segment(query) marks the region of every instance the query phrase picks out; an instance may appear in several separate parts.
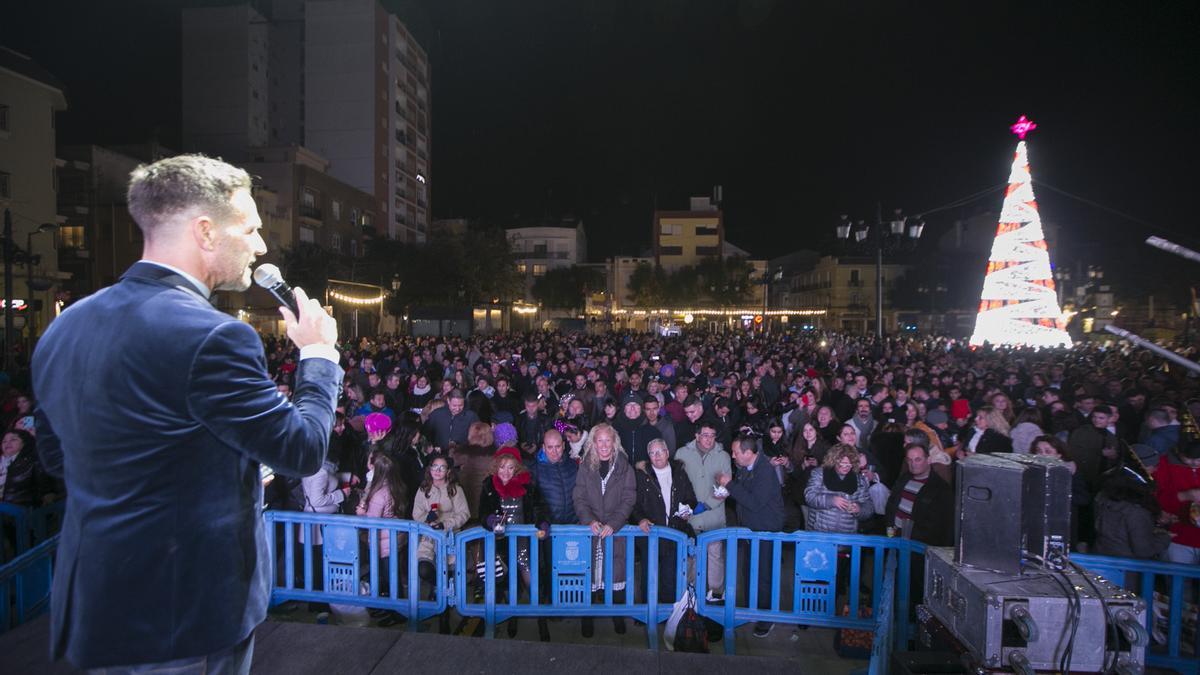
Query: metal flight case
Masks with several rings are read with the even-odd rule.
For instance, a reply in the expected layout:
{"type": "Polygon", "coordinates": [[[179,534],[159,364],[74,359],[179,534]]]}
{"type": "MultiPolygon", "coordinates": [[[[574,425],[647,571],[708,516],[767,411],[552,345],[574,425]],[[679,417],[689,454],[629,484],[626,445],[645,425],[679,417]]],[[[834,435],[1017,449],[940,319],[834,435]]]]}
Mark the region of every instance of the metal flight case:
{"type": "Polygon", "coordinates": [[[1100,672],[1114,666],[1118,672],[1140,673],[1149,639],[1145,629],[1146,604],[1141,598],[1095,575],[1081,573],[1073,569],[1057,570],[1030,568],[1015,576],[965,566],[954,562],[954,549],[929,547],[926,554],[924,604],[934,616],[959,641],[979,667],[1031,673],[1037,670],[1060,671],[1064,655],[1070,651],[1070,670],[1080,672],[1100,672]],[[1078,625],[1072,632],[1075,595],[1079,598],[1078,625]]]}

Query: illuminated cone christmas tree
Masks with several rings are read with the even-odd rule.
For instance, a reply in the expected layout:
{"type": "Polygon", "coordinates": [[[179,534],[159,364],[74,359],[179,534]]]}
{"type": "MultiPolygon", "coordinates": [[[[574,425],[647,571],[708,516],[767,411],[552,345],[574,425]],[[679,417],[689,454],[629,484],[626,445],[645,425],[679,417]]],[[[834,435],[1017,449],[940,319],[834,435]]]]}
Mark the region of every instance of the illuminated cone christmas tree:
{"type": "Polygon", "coordinates": [[[1043,347],[1070,346],[1071,342],[1057,299],[1048,251],[1032,186],[1024,136],[1037,125],[1022,116],[1010,129],[1021,138],[1017,146],[1004,202],[986,273],[975,328],[969,344],[983,344],[1043,347]]]}

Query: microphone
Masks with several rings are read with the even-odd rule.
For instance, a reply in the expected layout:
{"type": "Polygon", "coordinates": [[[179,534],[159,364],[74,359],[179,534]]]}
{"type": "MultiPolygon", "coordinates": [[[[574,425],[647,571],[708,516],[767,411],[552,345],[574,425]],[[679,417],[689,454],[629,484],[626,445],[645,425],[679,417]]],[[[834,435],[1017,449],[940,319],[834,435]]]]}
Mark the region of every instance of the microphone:
{"type": "Polygon", "coordinates": [[[280,305],[285,306],[290,309],[294,316],[299,318],[299,310],[293,291],[283,278],[277,266],[269,263],[258,266],[253,273],[253,278],[256,284],[268,291],[280,305]]]}

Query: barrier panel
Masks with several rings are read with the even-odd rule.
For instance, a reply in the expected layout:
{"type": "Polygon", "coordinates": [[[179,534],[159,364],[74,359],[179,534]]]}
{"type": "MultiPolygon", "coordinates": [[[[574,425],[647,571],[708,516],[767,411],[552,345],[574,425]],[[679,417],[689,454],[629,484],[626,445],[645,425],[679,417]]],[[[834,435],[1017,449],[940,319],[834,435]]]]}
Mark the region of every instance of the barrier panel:
{"type": "MultiPolygon", "coordinates": [[[[894,632],[895,596],[898,552],[888,551],[885,555],[886,559],[883,586],[880,593],[880,611],[873,641],[870,662],[868,671],[869,675],[888,675],[890,664],[891,654],[894,648],[895,637],[894,632]]],[[[905,555],[905,551],[900,551],[898,555],[905,555]]]]}
{"type": "Polygon", "coordinates": [[[602,540],[602,548],[595,546],[590,526],[553,525],[545,539],[538,539],[538,529],[531,525],[508,526],[502,536],[478,526],[454,535],[455,556],[469,564],[460,566],[455,575],[455,606],[459,614],[484,618],[486,636],[491,637],[496,623],[519,617],[627,617],[646,623],[649,648],[658,648],[657,624],[669,618],[674,603],[686,588],[689,539],[680,531],[662,527],[652,527],[649,535],[630,525],[602,540]]]}
{"type": "Polygon", "coordinates": [[[293,600],[357,606],[395,611],[410,620],[408,629],[419,630],[419,621],[445,612],[449,595],[447,534],[424,524],[408,520],[269,510],[264,515],[269,548],[273,556],[272,603],[293,600]],[[419,572],[419,542],[423,539],[431,540],[434,578],[430,584],[432,598],[423,597],[419,572]],[[315,551],[321,547],[321,562],[314,564],[315,551]],[[380,557],[385,543],[389,555],[380,557]],[[303,557],[297,559],[298,546],[303,557]]]}
{"type": "Polygon", "coordinates": [[[1198,629],[1196,613],[1200,591],[1200,567],[1192,565],[1074,553],[1070,560],[1091,572],[1097,574],[1127,590],[1137,593],[1147,604],[1146,630],[1151,636],[1151,643],[1146,650],[1145,660],[1147,666],[1172,669],[1182,673],[1200,673],[1200,633],[1198,629]],[[1191,634],[1185,636],[1185,629],[1191,634]]]}
{"type": "MultiPolygon", "coordinates": [[[[705,593],[697,593],[697,612],[721,624],[725,631],[725,653],[734,654],[734,628],[753,621],[776,622],[832,628],[875,630],[881,610],[885,555],[887,551],[908,552],[910,543],[902,539],[852,534],[831,534],[800,531],[792,533],[757,532],[742,528],[727,528],[699,534],[695,546],[697,587],[706,582],[710,559],[724,563],[724,580],[720,589],[721,601],[710,600],[705,593]],[[872,582],[865,590],[860,582],[867,566],[872,582]]],[[[911,564],[907,555],[899,555],[896,585],[897,601],[907,606],[911,564]]],[[[903,636],[907,626],[897,630],[903,636]]]]}
{"type": "Polygon", "coordinates": [[[0,561],[5,563],[16,558],[28,550],[33,543],[30,522],[30,517],[32,509],[7,503],[0,502],[0,561]]]}
{"type": "Polygon", "coordinates": [[[59,531],[66,501],[60,500],[46,506],[38,507],[25,507],[7,503],[0,503],[0,533],[3,537],[0,541],[0,562],[7,562],[26,552],[33,546],[59,531]]]}
{"type": "Polygon", "coordinates": [[[22,554],[12,561],[0,567],[0,634],[39,615],[48,609],[50,596],[52,573],[59,537],[56,535],[22,554]]]}

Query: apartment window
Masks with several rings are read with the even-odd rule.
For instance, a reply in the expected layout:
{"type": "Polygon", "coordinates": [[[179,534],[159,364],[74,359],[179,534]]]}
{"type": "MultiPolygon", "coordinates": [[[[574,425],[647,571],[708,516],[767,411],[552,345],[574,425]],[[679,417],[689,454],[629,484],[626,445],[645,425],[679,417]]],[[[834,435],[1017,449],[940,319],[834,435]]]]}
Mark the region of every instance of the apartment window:
{"type": "Polygon", "coordinates": [[[10,174],[6,172],[0,172],[0,198],[10,199],[12,195],[11,193],[10,174]]]}
{"type": "Polygon", "coordinates": [[[314,231],[310,228],[306,227],[301,227],[299,231],[299,237],[301,242],[308,243],[313,243],[315,239],[314,235],[314,231]]]}
{"type": "Polygon", "coordinates": [[[860,271],[857,269],[851,269],[850,272],[850,282],[852,285],[856,285],[860,283],[860,271]]]}
{"type": "Polygon", "coordinates": [[[664,246],[659,248],[660,255],[667,256],[679,256],[683,255],[683,251],[682,246],[664,246]]]}
{"type": "Polygon", "coordinates": [[[524,275],[528,272],[528,267],[526,263],[518,263],[516,267],[517,267],[517,271],[519,275],[524,275]]]}
{"type": "Polygon", "coordinates": [[[702,225],[700,226],[696,226],[696,236],[715,236],[719,233],[716,226],[710,226],[702,225]]]}
{"type": "Polygon", "coordinates": [[[696,246],[696,254],[700,256],[713,256],[718,255],[719,251],[719,247],[715,246],[696,246]]]}
{"type": "Polygon", "coordinates": [[[546,265],[540,264],[533,264],[533,276],[538,277],[544,276],[547,268],[546,265]]]}
{"type": "Polygon", "coordinates": [[[373,215],[367,211],[362,214],[361,226],[365,229],[373,229],[373,215]]]}
{"type": "MultiPolygon", "coordinates": [[[[0,131],[9,131],[9,106],[6,104],[0,104],[0,131]]],[[[53,121],[53,112],[51,117],[53,121]]]]}
{"type": "Polygon", "coordinates": [[[317,195],[315,191],[305,188],[302,194],[302,206],[311,208],[315,208],[317,199],[317,195]]]}
{"type": "Polygon", "coordinates": [[[358,241],[355,239],[351,239],[349,243],[350,253],[351,257],[358,257],[359,253],[358,246],[358,241]]]}
{"type": "Polygon", "coordinates": [[[340,221],[341,217],[341,203],[337,200],[332,200],[331,205],[331,212],[333,217],[335,221],[340,221]]]}
{"type": "Polygon", "coordinates": [[[331,236],[330,241],[332,250],[336,252],[341,253],[341,239],[340,234],[334,232],[331,236]]]}
{"type": "Polygon", "coordinates": [[[350,218],[352,223],[357,224],[359,221],[359,210],[356,208],[352,208],[350,214],[350,218]]]}
{"type": "Polygon", "coordinates": [[[84,227],[80,225],[65,225],[59,227],[58,234],[58,248],[71,249],[85,248],[84,227]]]}

